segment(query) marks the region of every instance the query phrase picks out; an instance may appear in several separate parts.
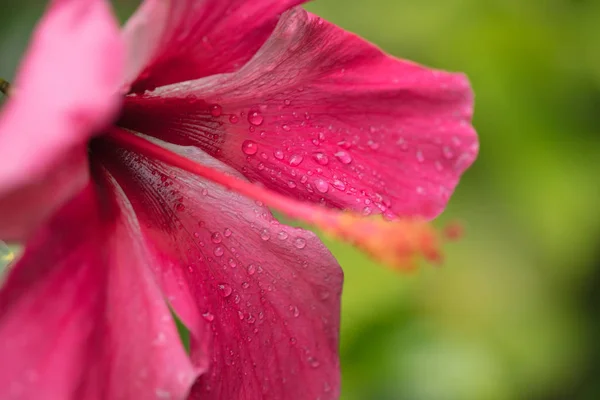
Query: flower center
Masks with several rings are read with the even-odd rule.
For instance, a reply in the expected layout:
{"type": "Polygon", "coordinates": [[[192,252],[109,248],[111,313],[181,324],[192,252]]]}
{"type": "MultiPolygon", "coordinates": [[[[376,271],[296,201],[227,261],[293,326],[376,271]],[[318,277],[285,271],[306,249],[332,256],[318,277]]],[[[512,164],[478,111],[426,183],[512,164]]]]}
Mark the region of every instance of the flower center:
{"type": "Polygon", "coordinates": [[[9,82],[1,78],[0,79],[0,93],[1,91],[4,95],[9,96],[11,93],[11,86],[9,82]]]}

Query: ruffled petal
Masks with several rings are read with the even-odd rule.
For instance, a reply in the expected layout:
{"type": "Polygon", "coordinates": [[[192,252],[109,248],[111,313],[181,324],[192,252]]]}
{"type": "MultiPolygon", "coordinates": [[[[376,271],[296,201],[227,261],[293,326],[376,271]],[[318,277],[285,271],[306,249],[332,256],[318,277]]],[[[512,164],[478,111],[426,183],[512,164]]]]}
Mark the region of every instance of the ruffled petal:
{"type": "Polygon", "coordinates": [[[127,23],[123,32],[128,54],[127,83],[133,83],[133,90],[138,92],[164,85],[237,70],[249,60],[264,43],[273,31],[282,13],[306,0],[146,0],[127,23]]]}
{"type": "MultiPolygon", "coordinates": [[[[159,259],[167,260],[156,273],[173,307],[192,332],[192,359],[199,365],[209,364],[209,370],[199,379],[191,398],[212,399],[248,399],[265,398],[294,400],[307,398],[336,399],[339,394],[339,369],[338,354],[339,308],[342,280],[341,270],[329,252],[316,236],[308,231],[279,224],[265,207],[239,195],[188,173],[125,150],[115,150],[112,142],[93,150],[122,187],[138,217],[146,240],[159,259]]],[[[169,146],[171,150],[203,164],[222,169],[224,173],[240,175],[235,171],[193,147],[169,146]]]]}
{"type": "Polygon", "coordinates": [[[10,98],[3,108],[0,120],[0,147],[2,154],[0,173],[0,239],[21,240],[66,200],[82,189],[87,181],[87,168],[85,142],[102,127],[111,121],[120,102],[117,92],[122,78],[122,54],[118,26],[104,0],[57,0],[52,3],[36,30],[28,52],[20,69],[10,98]]]}
{"type": "Polygon", "coordinates": [[[323,203],[331,207],[350,209],[366,214],[383,213],[389,218],[418,215],[432,218],[442,211],[461,175],[475,159],[478,149],[477,137],[470,123],[474,98],[464,75],[433,70],[388,56],[369,43],[297,8],[284,15],[273,35],[252,60],[238,72],[164,87],[142,96],[128,96],[121,125],[173,143],[197,146],[241,172],[250,180],[299,199],[323,203]]]}
{"type": "Polygon", "coordinates": [[[135,230],[128,216],[116,212],[113,195],[103,191],[101,203],[93,187],[89,186],[64,207],[31,238],[22,259],[12,268],[0,294],[0,399],[69,400],[118,399],[181,399],[185,397],[197,374],[183,348],[169,309],[148,266],[151,262],[135,235],[135,230]]]}

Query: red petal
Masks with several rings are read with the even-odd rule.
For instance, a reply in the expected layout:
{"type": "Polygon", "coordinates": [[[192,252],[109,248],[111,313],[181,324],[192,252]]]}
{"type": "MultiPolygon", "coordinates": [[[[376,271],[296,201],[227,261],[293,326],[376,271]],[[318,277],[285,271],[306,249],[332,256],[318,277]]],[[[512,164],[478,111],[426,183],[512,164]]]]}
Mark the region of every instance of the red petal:
{"type": "Polygon", "coordinates": [[[170,313],[151,272],[147,267],[149,261],[126,220],[117,215],[114,208],[106,204],[100,206],[95,192],[89,186],[57,213],[49,223],[36,233],[28,244],[24,255],[11,271],[0,295],[0,399],[62,399],[66,400],[184,398],[197,374],[184,351],[170,313]]]}
{"type": "Polygon", "coordinates": [[[173,143],[198,146],[242,172],[247,178],[294,197],[324,203],[333,207],[353,209],[366,214],[385,212],[388,217],[420,215],[432,218],[443,209],[460,176],[476,157],[477,138],[470,124],[473,101],[469,84],[464,76],[433,70],[388,56],[367,42],[297,8],[285,15],[270,39],[251,61],[238,72],[164,87],[144,96],[130,96],[126,101],[123,125],[173,143]]]}
{"type": "Polygon", "coordinates": [[[128,76],[134,83],[134,91],[141,91],[168,84],[236,70],[247,62],[265,42],[275,27],[282,13],[307,0],[165,0],[147,0],[126,24],[124,36],[128,49],[129,69],[128,76]],[[143,71],[135,82],[136,72],[143,71]]]}
{"type": "MultiPolygon", "coordinates": [[[[307,231],[279,224],[265,208],[235,193],[226,191],[219,186],[190,174],[124,150],[115,151],[108,145],[103,148],[103,159],[131,201],[149,244],[168,267],[158,271],[164,291],[193,334],[192,357],[198,364],[210,363],[210,369],[198,382],[193,395],[203,399],[308,398],[335,399],[339,393],[338,335],[339,331],[339,307],[342,279],[341,270],[329,252],[315,235],[307,231]]],[[[226,173],[239,174],[195,148],[178,148],[173,145],[170,149],[204,164],[220,168],[226,173]]]]}
{"type": "Polygon", "coordinates": [[[12,240],[23,239],[67,199],[82,189],[87,180],[86,141],[113,118],[120,101],[117,91],[121,80],[122,54],[118,26],[107,3],[102,0],[62,0],[53,2],[34,33],[32,42],[19,72],[9,100],[3,109],[0,121],[0,148],[2,152],[2,167],[0,171],[0,238],[12,240]]]}

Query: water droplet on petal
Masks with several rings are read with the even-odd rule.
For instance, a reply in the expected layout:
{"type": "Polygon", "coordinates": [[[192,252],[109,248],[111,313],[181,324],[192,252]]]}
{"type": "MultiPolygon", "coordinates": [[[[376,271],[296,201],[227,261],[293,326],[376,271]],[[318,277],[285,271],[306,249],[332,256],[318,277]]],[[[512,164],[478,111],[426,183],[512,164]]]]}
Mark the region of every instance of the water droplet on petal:
{"type": "Polygon", "coordinates": [[[289,309],[290,311],[294,317],[298,317],[300,314],[300,312],[297,306],[291,305],[290,304],[289,309]]]}
{"type": "Polygon", "coordinates": [[[256,273],[256,268],[253,264],[249,264],[251,265],[248,265],[247,270],[249,276],[254,275],[255,271],[256,273]]]}
{"type": "Polygon", "coordinates": [[[314,155],[314,159],[317,160],[315,161],[321,165],[327,165],[329,162],[328,156],[324,154],[319,152],[314,155]]]}
{"type": "Polygon", "coordinates": [[[217,286],[219,293],[222,297],[227,297],[231,295],[233,290],[232,290],[231,286],[225,283],[222,283],[217,286]]]}
{"type": "Polygon", "coordinates": [[[316,190],[320,192],[321,193],[325,193],[327,192],[329,188],[329,184],[324,180],[319,178],[320,179],[316,179],[314,183],[316,190]]]}
{"type": "Polygon", "coordinates": [[[258,147],[258,146],[254,141],[250,140],[245,140],[242,144],[242,150],[245,154],[249,155],[253,155],[257,153],[258,147]]]}
{"type": "Polygon", "coordinates": [[[335,152],[335,156],[341,163],[346,164],[347,164],[351,163],[352,159],[351,155],[348,152],[344,151],[340,151],[336,153],[335,152]]]}
{"type": "Polygon", "coordinates": [[[222,113],[222,108],[220,105],[216,104],[214,105],[212,105],[210,109],[210,112],[213,117],[219,117],[222,113]]]}
{"type": "Polygon", "coordinates": [[[224,236],[226,237],[230,237],[232,235],[232,231],[228,228],[225,228],[224,232],[224,236]]]}
{"type": "Polygon", "coordinates": [[[247,282],[243,282],[241,285],[242,288],[245,289],[249,288],[250,284],[247,282]]]}
{"type": "Polygon", "coordinates": [[[214,320],[215,316],[209,312],[206,312],[202,314],[202,317],[209,322],[212,322],[214,320]]]}
{"type": "Polygon", "coordinates": [[[298,237],[294,240],[294,246],[299,249],[303,249],[306,245],[306,241],[304,238],[298,237]]]}
{"type": "Polygon", "coordinates": [[[423,152],[420,150],[419,149],[416,153],[416,158],[419,163],[423,163],[425,160],[425,158],[423,152]]]}
{"type": "Polygon", "coordinates": [[[229,118],[229,120],[232,124],[236,124],[239,120],[239,117],[235,115],[231,115],[229,118]]]}
{"type": "Polygon", "coordinates": [[[281,160],[284,158],[284,155],[282,151],[280,150],[275,150],[273,154],[276,159],[281,160]]]}
{"type": "Polygon", "coordinates": [[[334,188],[338,189],[338,190],[342,191],[346,189],[346,185],[340,180],[334,180],[332,184],[334,188]]]}
{"type": "Polygon", "coordinates": [[[297,166],[301,164],[303,160],[303,157],[300,155],[292,155],[290,159],[289,164],[292,166],[297,166]]]}
{"type": "Polygon", "coordinates": [[[253,111],[248,114],[248,119],[249,123],[255,126],[260,126],[264,121],[264,117],[257,111],[253,111]]]}
{"type": "Polygon", "coordinates": [[[287,132],[288,132],[292,129],[286,124],[284,124],[283,126],[282,124],[282,129],[287,132]]]}
{"type": "Polygon", "coordinates": [[[443,152],[444,157],[449,160],[453,158],[454,157],[454,153],[450,147],[446,146],[444,146],[442,150],[443,152]]]}
{"type": "Polygon", "coordinates": [[[320,366],[320,362],[316,358],[311,356],[310,358],[309,356],[307,360],[309,365],[313,368],[317,368],[320,366]]]}
{"type": "Polygon", "coordinates": [[[222,241],[222,235],[218,232],[214,232],[211,236],[211,241],[214,243],[221,243],[222,241]]]}
{"type": "Polygon", "coordinates": [[[291,104],[291,100],[287,99],[285,99],[284,102],[285,105],[288,106],[291,104]]]}
{"type": "Polygon", "coordinates": [[[270,234],[268,230],[267,229],[263,229],[260,235],[262,240],[265,241],[269,240],[270,238],[270,234]]]}
{"type": "Polygon", "coordinates": [[[176,206],[177,211],[181,212],[185,211],[186,208],[184,204],[180,203],[179,202],[176,206]]]}
{"type": "Polygon", "coordinates": [[[278,235],[278,239],[282,240],[286,240],[288,237],[288,233],[284,231],[280,231],[278,235]]]}
{"type": "Polygon", "coordinates": [[[224,254],[224,250],[222,246],[216,246],[213,252],[215,256],[220,257],[224,254]]]}

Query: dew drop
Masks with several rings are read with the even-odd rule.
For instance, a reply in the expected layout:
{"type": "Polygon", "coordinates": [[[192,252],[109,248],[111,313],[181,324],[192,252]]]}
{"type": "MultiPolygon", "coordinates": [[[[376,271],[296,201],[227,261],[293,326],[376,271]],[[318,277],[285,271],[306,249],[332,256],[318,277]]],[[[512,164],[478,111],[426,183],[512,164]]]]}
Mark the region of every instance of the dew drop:
{"type": "Polygon", "coordinates": [[[316,179],[314,183],[316,190],[320,192],[321,193],[325,193],[327,192],[329,188],[329,184],[324,180],[319,178],[320,179],[316,179]]]}
{"type": "Polygon", "coordinates": [[[453,158],[454,157],[454,153],[450,147],[446,146],[444,146],[442,150],[443,152],[444,157],[449,160],[453,158]]]}
{"type": "Polygon", "coordinates": [[[329,162],[328,156],[324,154],[319,152],[314,155],[314,159],[317,160],[315,161],[321,165],[327,165],[329,162]]]}
{"type": "Polygon", "coordinates": [[[422,151],[420,150],[419,149],[416,153],[416,158],[419,163],[423,163],[425,160],[425,158],[422,151]]]}
{"type": "Polygon", "coordinates": [[[224,250],[222,246],[218,246],[214,248],[213,252],[215,256],[220,257],[224,254],[224,250]]]}
{"type": "Polygon", "coordinates": [[[300,314],[300,312],[297,306],[291,305],[289,307],[289,311],[291,312],[294,317],[298,317],[300,314]]]}
{"type": "Polygon", "coordinates": [[[219,293],[222,297],[227,297],[231,295],[233,290],[232,290],[231,286],[225,283],[222,283],[217,286],[219,293]]]}
{"type": "Polygon", "coordinates": [[[215,104],[211,106],[210,111],[210,112],[213,117],[217,117],[221,116],[222,112],[222,108],[220,105],[216,104],[215,104]]]}
{"type": "Polygon", "coordinates": [[[278,234],[278,239],[284,241],[282,240],[286,240],[288,237],[288,233],[284,231],[280,231],[278,234]]]}
{"type": "Polygon", "coordinates": [[[237,267],[237,263],[234,258],[229,258],[228,262],[231,268],[235,268],[237,267]]]}
{"type": "Polygon", "coordinates": [[[229,120],[232,124],[236,124],[239,120],[239,117],[235,115],[231,115],[229,118],[229,120]]]}
{"type": "Polygon", "coordinates": [[[218,232],[214,232],[211,236],[211,241],[214,243],[221,243],[222,241],[222,235],[218,232]]]}
{"type": "Polygon", "coordinates": [[[316,358],[311,356],[310,358],[309,356],[307,360],[309,365],[313,368],[317,368],[320,366],[320,362],[316,358]]]}
{"type": "Polygon", "coordinates": [[[340,151],[336,153],[335,152],[335,156],[341,163],[346,164],[350,164],[352,160],[352,158],[348,152],[344,151],[340,151]]]}
{"type": "Polygon", "coordinates": [[[285,105],[288,106],[291,104],[291,100],[287,99],[285,99],[284,102],[285,105]]]}
{"type": "Polygon", "coordinates": [[[260,236],[263,241],[268,241],[270,238],[270,234],[268,230],[267,229],[263,229],[261,232],[260,236]]]}
{"type": "Polygon", "coordinates": [[[176,206],[177,211],[181,212],[185,211],[186,208],[184,204],[180,203],[179,202],[176,206]]]}
{"type": "Polygon", "coordinates": [[[242,144],[242,151],[247,155],[252,155],[256,154],[258,149],[258,145],[253,141],[251,140],[245,140],[242,144]]]}
{"type": "Polygon", "coordinates": [[[254,275],[256,271],[256,266],[255,268],[254,264],[250,264],[247,268],[248,275],[254,275]]]}
{"type": "Polygon", "coordinates": [[[209,312],[206,312],[202,314],[202,316],[206,321],[211,322],[214,320],[215,316],[209,312]]]}
{"type": "Polygon", "coordinates": [[[297,166],[301,164],[303,160],[303,157],[300,155],[292,155],[289,161],[290,166],[297,166]]]}
{"type": "Polygon", "coordinates": [[[242,288],[245,289],[249,288],[250,284],[247,282],[243,282],[241,285],[242,288]]]}
{"type": "Polygon", "coordinates": [[[334,188],[339,189],[337,190],[343,191],[346,189],[346,185],[340,180],[334,180],[332,184],[334,188]]]}
{"type": "Polygon", "coordinates": [[[290,182],[289,180],[287,184],[288,186],[288,187],[293,189],[294,188],[297,186],[295,182],[290,180],[290,182]]]}
{"type": "Polygon", "coordinates": [[[301,249],[305,248],[306,244],[306,240],[304,238],[298,237],[294,240],[294,246],[299,249],[301,249]]]}
{"type": "Polygon", "coordinates": [[[275,150],[273,154],[276,159],[281,160],[284,158],[284,155],[282,151],[280,150],[275,150]]]}
{"type": "Polygon", "coordinates": [[[376,142],[372,140],[369,140],[367,144],[372,150],[376,150],[380,147],[379,143],[376,142]]]}
{"type": "Polygon", "coordinates": [[[264,121],[264,117],[257,111],[253,111],[248,114],[248,122],[251,124],[255,126],[260,126],[264,121]]]}
{"type": "Polygon", "coordinates": [[[290,125],[285,124],[283,126],[282,124],[282,129],[287,132],[288,132],[292,129],[288,126],[290,125]]]}

